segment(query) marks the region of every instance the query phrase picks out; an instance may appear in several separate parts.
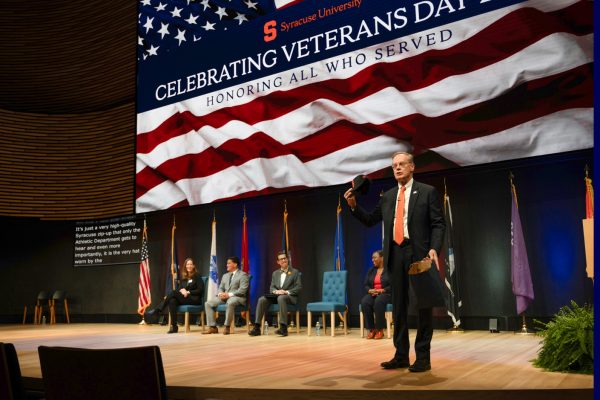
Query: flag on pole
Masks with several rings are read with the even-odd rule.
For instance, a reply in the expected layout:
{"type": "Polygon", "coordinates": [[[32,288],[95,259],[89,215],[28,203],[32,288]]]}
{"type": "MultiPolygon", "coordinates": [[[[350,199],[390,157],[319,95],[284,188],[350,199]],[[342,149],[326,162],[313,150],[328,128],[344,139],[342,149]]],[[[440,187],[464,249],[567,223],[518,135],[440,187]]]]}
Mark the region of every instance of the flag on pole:
{"type": "Polygon", "coordinates": [[[217,260],[216,247],[216,216],[213,216],[212,227],[212,232],[211,247],[209,277],[208,282],[207,295],[207,299],[211,299],[215,298],[218,292],[218,285],[219,287],[218,278],[217,260]]]}
{"type": "Polygon", "coordinates": [[[144,315],[145,309],[151,304],[151,288],[149,264],[149,259],[147,241],[147,228],[146,221],[144,221],[144,225],[142,237],[141,256],[139,283],[138,287],[139,291],[137,314],[144,315]]]}
{"type": "Polygon", "coordinates": [[[518,205],[516,189],[511,175],[510,181],[511,183],[512,201],[511,216],[511,272],[512,288],[513,292],[516,297],[517,314],[522,314],[534,299],[534,294],[530,270],[526,248],[521,222],[518,209],[518,205]]]}
{"type": "Polygon", "coordinates": [[[586,175],[585,179],[586,189],[586,219],[593,219],[594,217],[594,196],[592,183],[592,179],[589,178],[587,168],[586,170],[586,175]]]}
{"type": "MultiPolygon", "coordinates": [[[[385,232],[383,220],[381,222],[381,234],[382,238],[381,242],[381,246],[382,250],[384,248],[385,232]]],[[[383,197],[384,192],[382,189],[380,193],[380,198],[383,197]]]]}
{"type": "Polygon", "coordinates": [[[287,201],[284,201],[283,227],[282,238],[282,248],[286,253],[288,257],[288,261],[290,266],[292,266],[292,258],[291,253],[289,247],[288,221],[287,201]]]}
{"type": "Polygon", "coordinates": [[[586,257],[586,272],[588,277],[594,279],[594,231],[593,227],[594,223],[594,197],[592,181],[588,176],[588,167],[586,166],[585,174],[586,173],[585,179],[586,189],[586,218],[582,220],[584,235],[584,241],[586,257]]]}
{"type": "Polygon", "coordinates": [[[176,230],[175,220],[174,219],[172,229],[171,252],[171,260],[170,267],[167,271],[165,291],[165,295],[168,295],[172,290],[177,290],[178,286],[178,272],[179,270],[177,253],[176,230]]]}
{"type": "Polygon", "coordinates": [[[343,236],[341,217],[342,208],[340,199],[338,199],[337,214],[337,219],[335,239],[334,246],[334,271],[340,271],[346,269],[345,262],[343,236]]]}
{"type": "Polygon", "coordinates": [[[446,223],[445,240],[446,248],[443,257],[440,258],[444,260],[445,266],[445,283],[447,290],[447,314],[451,317],[454,327],[459,327],[461,323],[460,318],[460,314],[462,303],[459,291],[459,281],[458,272],[456,268],[453,243],[452,235],[453,225],[453,220],[451,208],[450,198],[445,187],[444,200],[444,214],[446,223]]]}
{"type": "Polygon", "coordinates": [[[246,210],[244,205],[243,214],[242,240],[241,261],[241,267],[244,272],[249,273],[249,269],[248,246],[247,222],[246,210]]]}

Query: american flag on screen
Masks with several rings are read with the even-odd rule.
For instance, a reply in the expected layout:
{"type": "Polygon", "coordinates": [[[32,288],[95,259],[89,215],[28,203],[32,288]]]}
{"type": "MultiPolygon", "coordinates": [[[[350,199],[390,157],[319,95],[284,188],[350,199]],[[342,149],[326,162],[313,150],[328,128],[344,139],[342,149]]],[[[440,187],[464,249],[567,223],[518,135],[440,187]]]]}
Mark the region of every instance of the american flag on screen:
{"type": "Polygon", "coordinates": [[[182,46],[186,46],[202,40],[211,40],[221,32],[235,28],[254,19],[258,16],[265,15],[275,10],[277,6],[281,7],[289,4],[289,0],[281,0],[277,2],[260,0],[140,0],[138,18],[138,61],[171,51],[182,46]]]}
{"type": "MultiPolygon", "coordinates": [[[[287,71],[287,75],[309,71],[317,76],[282,88],[272,87],[218,105],[215,92],[138,113],[136,183],[136,204],[138,212],[192,205],[279,191],[342,184],[363,173],[376,178],[389,169],[391,153],[402,150],[414,152],[420,172],[425,160],[435,160],[434,166],[462,166],[583,149],[593,148],[593,2],[586,0],[530,0],[350,52],[344,56],[355,61],[361,52],[368,61],[350,68],[341,68],[343,55],[325,59],[287,71]],[[395,50],[388,56],[377,58],[377,51],[386,51],[387,47],[395,50]],[[430,33],[437,42],[431,46],[423,45],[430,33]],[[451,31],[451,38],[443,37],[443,30],[451,31]],[[400,41],[406,51],[398,51],[400,41]]],[[[202,18],[213,19],[218,2],[210,0],[202,18]]],[[[259,10],[276,15],[279,11],[262,1],[259,10]]],[[[248,82],[218,92],[231,94],[253,82],[248,82]]],[[[233,29],[238,21],[234,19],[226,29],[233,29]]]]}

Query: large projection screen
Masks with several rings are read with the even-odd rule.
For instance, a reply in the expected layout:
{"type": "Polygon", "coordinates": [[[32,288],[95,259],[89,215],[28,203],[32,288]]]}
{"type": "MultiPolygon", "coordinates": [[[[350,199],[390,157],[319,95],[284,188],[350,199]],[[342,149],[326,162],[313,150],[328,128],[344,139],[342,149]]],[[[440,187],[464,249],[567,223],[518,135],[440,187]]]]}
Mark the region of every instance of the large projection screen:
{"type": "Polygon", "coordinates": [[[342,184],[363,173],[376,177],[385,176],[393,151],[413,151],[420,171],[472,165],[584,149],[593,148],[593,2],[585,0],[410,0],[294,1],[230,0],[175,1],[143,0],[139,4],[137,100],[136,213],[152,211],[283,191],[342,184]]]}

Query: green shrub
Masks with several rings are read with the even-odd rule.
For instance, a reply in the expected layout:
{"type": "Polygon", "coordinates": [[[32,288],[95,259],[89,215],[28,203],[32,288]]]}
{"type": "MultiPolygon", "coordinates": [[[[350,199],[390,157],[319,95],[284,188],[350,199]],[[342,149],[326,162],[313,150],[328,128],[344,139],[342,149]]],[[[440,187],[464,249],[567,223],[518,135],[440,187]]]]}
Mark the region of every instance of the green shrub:
{"type": "Polygon", "coordinates": [[[593,373],[593,328],[594,323],[593,308],[589,306],[580,307],[572,300],[571,307],[567,306],[561,308],[551,321],[547,324],[536,321],[541,328],[538,333],[543,337],[542,345],[537,358],[533,362],[534,366],[546,369],[550,371],[575,372],[589,374],[593,373]]]}

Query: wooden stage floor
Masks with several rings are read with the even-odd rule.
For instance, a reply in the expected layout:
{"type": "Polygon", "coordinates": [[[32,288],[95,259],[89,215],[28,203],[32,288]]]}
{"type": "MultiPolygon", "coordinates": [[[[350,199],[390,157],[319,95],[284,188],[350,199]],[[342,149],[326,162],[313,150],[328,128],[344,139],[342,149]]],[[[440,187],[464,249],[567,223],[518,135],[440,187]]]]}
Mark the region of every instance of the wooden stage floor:
{"type": "MultiPolygon", "coordinates": [[[[191,333],[166,334],[167,327],[129,324],[61,324],[52,326],[14,325],[0,326],[0,341],[14,343],[27,386],[39,388],[41,375],[37,350],[39,345],[96,348],[109,348],[160,345],[170,399],[254,399],[263,398],[310,399],[473,399],[485,396],[486,400],[501,399],[593,399],[593,376],[546,372],[533,367],[530,361],[536,357],[540,340],[538,336],[522,336],[511,333],[492,334],[485,331],[468,331],[459,335],[435,330],[432,345],[432,371],[417,374],[402,370],[382,370],[379,364],[393,356],[393,345],[391,339],[375,340],[362,339],[357,328],[352,329],[348,335],[307,337],[305,328],[284,338],[274,335],[250,337],[239,327],[234,335],[201,335],[199,327],[193,325],[191,333]]],[[[411,331],[410,339],[413,344],[415,332],[411,331]]]]}

